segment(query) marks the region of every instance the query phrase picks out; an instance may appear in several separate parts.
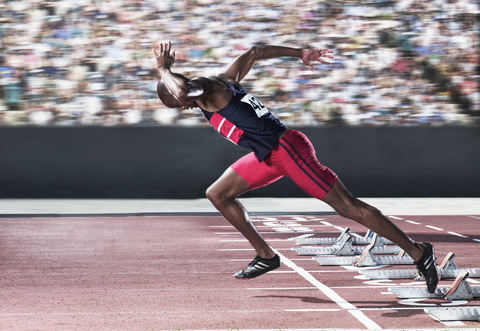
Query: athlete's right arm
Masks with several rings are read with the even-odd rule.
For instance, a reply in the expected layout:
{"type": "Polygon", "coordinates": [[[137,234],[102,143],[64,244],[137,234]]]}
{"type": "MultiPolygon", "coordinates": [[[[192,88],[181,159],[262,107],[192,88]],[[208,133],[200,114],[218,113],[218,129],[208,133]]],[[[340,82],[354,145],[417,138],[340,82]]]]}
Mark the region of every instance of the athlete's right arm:
{"type": "Polygon", "coordinates": [[[334,52],[325,48],[319,49],[303,49],[280,46],[267,45],[263,46],[254,46],[249,49],[236,58],[226,69],[225,74],[230,78],[238,82],[239,82],[246,76],[253,66],[256,61],[273,58],[284,57],[295,57],[300,59],[313,70],[312,61],[317,61],[323,64],[329,64],[331,63],[320,59],[324,57],[332,59],[334,57],[329,54],[334,52]]]}

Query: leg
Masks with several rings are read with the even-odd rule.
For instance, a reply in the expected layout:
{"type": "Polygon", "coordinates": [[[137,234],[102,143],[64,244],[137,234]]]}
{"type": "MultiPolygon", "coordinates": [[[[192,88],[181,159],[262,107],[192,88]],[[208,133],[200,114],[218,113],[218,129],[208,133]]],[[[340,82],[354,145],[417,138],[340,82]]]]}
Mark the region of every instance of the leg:
{"type": "Polygon", "coordinates": [[[341,216],[354,220],[382,236],[389,239],[406,251],[415,262],[418,269],[426,279],[428,292],[433,293],[437,285],[439,277],[432,245],[428,243],[419,244],[410,240],[406,235],[377,209],[355,198],[332,171],[318,162],[313,146],[306,136],[297,132],[290,131],[280,140],[279,144],[288,155],[281,163],[284,175],[290,177],[302,189],[314,197],[328,203],[341,216]]]}
{"type": "Polygon", "coordinates": [[[264,258],[273,258],[275,254],[268,245],[252,223],[245,208],[237,199],[239,195],[251,190],[250,185],[239,175],[231,168],[228,168],[221,177],[208,188],[206,192],[207,197],[221,214],[240,232],[241,232],[255,249],[259,257],[264,258]]]}
{"type": "Polygon", "coordinates": [[[425,243],[419,244],[410,240],[403,231],[396,226],[377,209],[361,201],[353,196],[344,186],[338,178],[334,185],[322,200],[331,206],[339,215],[353,220],[363,225],[382,236],[389,239],[402,248],[414,260],[420,273],[425,277],[428,291],[433,294],[440,278],[438,268],[435,262],[435,257],[433,248],[430,243],[425,243]]]}
{"type": "Polygon", "coordinates": [[[392,241],[399,246],[417,262],[422,257],[423,251],[418,244],[411,241],[402,230],[401,230],[387,218],[376,208],[354,197],[345,187],[338,178],[334,185],[322,200],[333,208],[340,216],[351,219],[384,237],[392,241]]]}

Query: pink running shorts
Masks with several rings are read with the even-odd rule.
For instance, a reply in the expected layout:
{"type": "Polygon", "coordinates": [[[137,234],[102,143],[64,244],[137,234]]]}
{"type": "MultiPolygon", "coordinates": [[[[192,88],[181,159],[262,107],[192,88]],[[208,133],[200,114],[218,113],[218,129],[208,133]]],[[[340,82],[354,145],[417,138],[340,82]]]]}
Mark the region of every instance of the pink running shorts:
{"type": "Polygon", "coordinates": [[[333,171],[319,162],[316,157],[314,147],[308,138],[302,133],[298,131],[290,129],[283,136],[266,157],[263,162],[259,162],[253,152],[249,153],[232,164],[231,168],[241,176],[250,186],[252,190],[261,187],[265,186],[285,176],[293,180],[299,187],[312,196],[318,199],[322,199],[328,192],[335,182],[338,177],[333,171]]]}

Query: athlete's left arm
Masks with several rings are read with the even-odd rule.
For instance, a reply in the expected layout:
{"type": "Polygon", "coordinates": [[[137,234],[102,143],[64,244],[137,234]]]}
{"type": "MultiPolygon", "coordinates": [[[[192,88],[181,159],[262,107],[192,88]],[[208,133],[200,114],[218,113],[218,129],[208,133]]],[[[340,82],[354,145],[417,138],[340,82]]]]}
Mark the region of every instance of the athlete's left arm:
{"type": "Polygon", "coordinates": [[[157,67],[160,77],[168,89],[171,95],[181,102],[187,102],[198,99],[204,94],[206,89],[208,90],[208,80],[204,79],[200,79],[192,80],[186,79],[183,75],[171,72],[171,68],[175,62],[175,51],[171,52],[171,42],[166,43],[161,43],[159,46],[159,50],[158,54],[154,48],[153,51],[156,59],[157,67]]]}
{"type": "Polygon", "coordinates": [[[266,45],[264,46],[254,46],[249,49],[236,58],[227,68],[224,74],[238,82],[240,82],[248,73],[256,62],[260,60],[273,58],[286,57],[295,57],[300,59],[313,70],[312,61],[316,61],[326,65],[331,63],[321,58],[326,58],[333,59],[333,55],[329,55],[334,52],[325,48],[317,49],[303,49],[280,46],[266,45]]]}

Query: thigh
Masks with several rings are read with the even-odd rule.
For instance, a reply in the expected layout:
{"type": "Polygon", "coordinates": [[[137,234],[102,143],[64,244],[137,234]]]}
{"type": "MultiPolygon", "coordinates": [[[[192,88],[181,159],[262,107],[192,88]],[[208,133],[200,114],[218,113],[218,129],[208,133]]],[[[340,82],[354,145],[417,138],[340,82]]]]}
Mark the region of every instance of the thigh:
{"type": "Polygon", "coordinates": [[[238,160],[233,164],[229,167],[232,169],[242,178],[247,182],[251,190],[261,187],[265,186],[279,179],[283,176],[276,171],[271,166],[267,159],[260,163],[253,152],[246,155],[238,160]]]}
{"type": "Polygon", "coordinates": [[[239,175],[231,168],[227,168],[227,169],[207,190],[207,196],[210,196],[226,198],[235,197],[246,192],[250,190],[249,184],[239,175]]]}
{"type": "Polygon", "coordinates": [[[313,146],[307,137],[302,133],[297,131],[291,130],[290,134],[286,135],[280,140],[279,144],[284,155],[284,161],[281,163],[284,170],[284,175],[290,178],[305,192],[318,199],[323,199],[330,190],[337,179],[337,175],[329,168],[319,162],[316,156],[313,146]]]}

